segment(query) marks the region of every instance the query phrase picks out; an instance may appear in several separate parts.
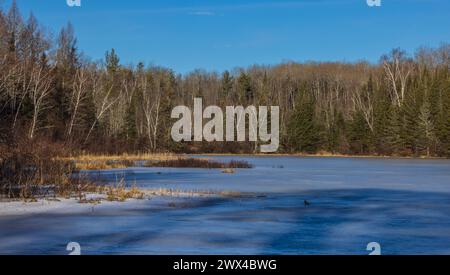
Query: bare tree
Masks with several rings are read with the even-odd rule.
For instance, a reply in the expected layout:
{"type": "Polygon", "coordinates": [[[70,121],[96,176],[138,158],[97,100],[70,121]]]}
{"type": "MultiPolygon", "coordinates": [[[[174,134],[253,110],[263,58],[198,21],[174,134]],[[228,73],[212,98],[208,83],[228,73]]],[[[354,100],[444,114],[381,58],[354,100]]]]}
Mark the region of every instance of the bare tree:
{"type": "Polygon", "coordinates": [[[53,79],[50,70],[45,70],[44,66],[37,66],[32,69],[31,75],[31,88],[29,93],[33,107],[33,112],[29,135],[30,138],[33,139],[38,128],[39,121],[39,117],[42,111],[49,107],[46,99],[50,94],[52,89],[52,85],[53,79]]]}
{"type": "Polygon", "coordinates": [[[374,132],[374,118],[373,95],[369,89],[363,89],[365,88],[361,89],[357,89],[354,91],[352,99],[357,110],[361,111],[366,122],[371,132],[374,132]]]}
{"type": "Polygon", "coordinates": [[[83,68],[79,68],[76,72],[74,80],[73,85],[72,91],[70,99],[70,107],[71,116],[67,131],[67,136],[69,139],[71,135],[77,120],[78,113],[80,108],[88,96],[88,74],[87,70],[83,68]]]}
{"type": "Polygon", "coordinates": [[[92,80],[93,82],[92,94],[94,103],[96,110],[95,119],[91,126],[85,139],[85,144],[88,141],[92,132],[99,121],[105,114],[120,98],[119,96],[113,97],[112,92],[115,85],[106,83],[102,75],[94,75],[92,80]]]}
{"type": "Polygon", "coordinates": [[[392,93],[392,99],[395,104],[400,107],[405,99],[405,95],[407,82],[412,72],[412,67],[409,61],[406,60],[405,53],[399,49],[394,49],[390,55],[391,56],[383,56],[383,65],[386,75],[387,79],[390,84],[392,93]]]}
{"type": "Polygon", "coordinates": [[[141,92],[141,103],[142,109],[144,116],[147,136],[151,150],[157,150],[157,136],[158,132],[160,111],[161,103],[161,88],[160,81],[157,77],[154,81],[157,83],[151,83],[146,75],[141,75],[139,83],[141,92]]]}

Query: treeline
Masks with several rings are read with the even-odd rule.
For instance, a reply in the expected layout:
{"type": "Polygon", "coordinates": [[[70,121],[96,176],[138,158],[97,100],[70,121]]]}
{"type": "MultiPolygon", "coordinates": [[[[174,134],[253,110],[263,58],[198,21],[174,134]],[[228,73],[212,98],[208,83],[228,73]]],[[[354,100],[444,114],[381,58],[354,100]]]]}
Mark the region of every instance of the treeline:
{"type": "Polygon", "coordinates": [[[170,137],[170,128],[175,121],[170,118],[171,109],[180,104],[191,106],[195,97],[202,97],[204,104],[224,106],[237,105],[280,105],[281,152],[302,152],[315,153],[321,151],[348,154],[357,154],[450,156],[450,44],[445,44],[436,49],[420,48],[412,57],[398,48],[381,58],[378,64],[360,63],[286,63],[275,66],[255,66],[244,69],[240,68],[221,74],[199,70],[185,75],[180,75],[169,69],[140,63],[135,66],[122,64],[114,49],[107,52],[104,59],[96,62],[90,60],[78,49],[73,27],[69,24],[56,35],[51,35],[32,15],[24,19],[14,1],[9,10],[0,12],[0,129],[2,141],[26,136],[30,142],[40,139],[85,151],[101,153],[117,153],[143,151],[202,152],[253,152],[256,146],[250,143],[174,143],[170,137]]]}

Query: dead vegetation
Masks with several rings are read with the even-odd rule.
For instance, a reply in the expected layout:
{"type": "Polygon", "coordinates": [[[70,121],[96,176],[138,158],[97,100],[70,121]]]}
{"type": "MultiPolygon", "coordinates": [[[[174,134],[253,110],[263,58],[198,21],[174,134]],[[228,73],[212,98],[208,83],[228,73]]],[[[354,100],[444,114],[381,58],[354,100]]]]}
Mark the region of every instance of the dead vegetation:
{"type": "Polygon", "coordinates": [[[117,161],[109,160],[103,161],[105,160],[95,160],[93,161],[79,161],[75,162],[75,166],[77,170],[100,170],[117,169],[121,169],[131,167],[135,165],[135,162],[130,160],[123,160],[117,161]]]}
{"type": "Polygon", "coordinates": [[[134,154],[112,155],[93,155],[91,154],[74,156],[63,159],[74,162],[77,170],[100,170],[117,169],[121,169],[131,167],[136,165],[136,162],[143,161],[150,161],[154,162],[175,160],[178,159],[183,158],[183,156],[173,154],[165,153],[147,153],[143,154],[134,154]]]}
{"type": "Polygon", "coordinates": [[[179,158],[174,160],[152,161],[145,162],[145,166],[150,167],[160,167],[183,168],[195,168],[218,169],[227,169],[248,168],[253,168],[253,165],[245,161],[238,161],[234,160],[227,162],[221,162],[208,159],[192,158],[179,158]]]}
{"type": "Polygon", "coordinates": [[[228,171],[232,171],[236,168],[249,168],[253,166],[245,162],[232,161],[227,163],[222,163],[204,159],[191,159],[169,154],[124,155],[120,156],[92,156],[68,157],[67,151],[64,145],[52,143],[45,140],[15,138],[4,141],[0,144],[0,199],[17,199],[29,202],[36,201],[40,199],[53,200],[60,198],[75,198],[81,203],[98,204],[105,200],[122,202],[131,199],[142,199],[160,196],[175,197],[189,197],[213,195],[237,197],[241,194],[237,192],[193,191],[166,189],[141,190],[134,185],[131,187],[126,183],[124,177],[115,184],[109,185],[102,184],[93,177],[79,172],[81,170],[98,170],[133,166],[137,160],[143,160],[155,166],[162,165],[166,167],[189,167],[222,168],[228,171]]]}
{"type": "Polygon", "coordinates": [[[236,191],[225,191],[203,190],[184,190],[176,189],[161,188],[157,189],[148,189],[143,191],[146,196],[153,197],[194,197],[211,196],[232,197],[241,197],[244,195],[240,192],[236,191]]]}
{"type": "Polygon", "coordinates": [[[87,178],[77,174],[75,165],[70,161],[64,160],[56,157],[64,154],[66,150],[63,145],[51,143],[44,140],[32,140],[25,138],[13,138],[2,144],[0,148],[0,197],[11,199],[33,200],[43,197],[54,197],[59,196],[63,197],[78,196],[82,193],[96,191],[100,187],[87,178]]]}
{"type": "Polygon", "coordinates": [[[131,188],[127,188],[126,185],[125,180],[123,177],[118,184],[114,186],[108,186],[106,189],[106,193],[107,197],[105,198],[109,201],[118,201],[122,202],[127,200],[130,199],[144,199],[144,197],[145,193],[137,188],[138,187],[134,186],[131,188]]]}
{"type": "Polygon", "coordinates": [[[229,168],[225,169],[222,171],[222,173],[227,174],[234,174],[235,173],[235,169],[229,168]]]}
{"type": "Polygon", "coordinates": [[[172,160],[182,158],[183,156],[178,155],[170,153],[151,153],[129,154],[125,154],[118,155],[110,155],[102,154],[104,155],[86,154],[82,154],[77,156],[73,156],[66,158],[67,160],[78,161],[82,162],[83,161],[155,161],[172,160]]]}

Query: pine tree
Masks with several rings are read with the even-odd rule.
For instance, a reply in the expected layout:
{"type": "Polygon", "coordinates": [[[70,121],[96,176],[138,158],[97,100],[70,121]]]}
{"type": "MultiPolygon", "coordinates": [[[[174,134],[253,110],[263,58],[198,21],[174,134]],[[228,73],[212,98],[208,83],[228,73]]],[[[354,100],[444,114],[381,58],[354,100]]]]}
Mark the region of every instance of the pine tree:
{"type": "Polygon", "coordinates": [[[136,121],[136,110],[135,106],[138,104],[130,104],[127,109],[125,118],[124,129],[124,135],[127,140],[135,140],[137,136],[136,121]]]}
{"type": "Polygon", "coordinates": [[[252,102],[254,98],[254,93],[253,88],[251,84],[251,80],[250,76],[245,73],[246,72],[241,72],[241,73],[238,79],[238,85],[239,89],[240,97],[244,99],[248,102],[252,102]]]}
{"type": "Polygon", "coordinates": [[[437,134],[442,148],[441,149],[443,155],[450,157],[450,79],[445,82],[449,84],[443,91],[443,104],[442,111],[439,117],[439,121],[438,125],[437,134]]]}
{"type": "Polygon", "coordinates": [[[426,98],[420,110],[418,126],[418,149],[425,150],[427,156],[430,156],[430,151],[433,144],[435,140],[434,131],[434,127],[432,119],[431,109],[431,105],[426,98]]]}
{"type": "Polygon", "coordinates": [[[6,16],[7,30],[9,38],[8,39],[8,47],[10,52],[12,53],[16,53],[17,47],[17,45],[19,41],[19,37],[21,30],[23,27],[23,20],[17,4],[16,0],[13,0],[11,4],[10,8],[6,16]]]}
{"type": "Polygon", "coordinates": [[[379,145],[384,146],[384,150],[389,154],[398,154],[404,147],[404,141],[402,138],[403,124],[403,120],[398,107],[392,104],[388,110],[388,119],[386,123],[381,130],[382,134],[381,133],[383,143],[379,145]]]}
{"type": "Polygon", "coordinates": [[[221,80],[222,88],[222,92],[220,96],[220,105],[225,106],[227,98],[231,96],[232,96],[233,82],[233,78],[228,71],[225,71],[222,76],[222,82],[221,80]]]}
{"type": "Polygon", "coordinates": [[[298,103],[296,108],[293,112],[289,120],[288,125],[288,133],[287,144],[289,149],[293,151],[302,152],[307,152],[311,153],[316,151],[319,137],[317,128],[315,123],[314,110],[314,101],[305,96],[301,96],[298,103]]]}
{"type": "Polygon", "coordinates": [[[333,118],[334,117],[328,130],[325,130],[324,135],[324,140],[326,143],[326,150],[333,153],[339,151],[339,145],[342,144],[343,140],[342,136],[344,135],[345,131],[345,121],[341,112],[340,112],[336,110],[334,112],[333,118]]]}
{"type": "Polygon", "coordinates": [[[350,122],[347,134],[349,140],[351,144],[351,149],[353,153],[363,154],[368,153],[369,147],[370,135],[371,135],[369,127],[368,127],[363,114],[359,110],[353,114],[353,118],[350,122]]]}
{"type": "Polygon", "coordinates": [[[418,120],[421,105],[418,105],[418,101],[415,94],[410,94],[406,99],[400,110],[402,122],[401,139],[403,143],[403,147],[411,153],[417,155],[419,150],[418,146],[419,134],[419,118],[418,120]]]}
{"type": "Polygon", "coordinates": [[[390,129],[388,132],[386,129],[390,125],[398,125],[398,117],[392,117],[393,107],[389,98],[389,95],[386,90],[384,86],[375,91],[374,114],[374,133],[373,135],[374,145],[377,152],[383,154],[391,154],[393,150],[390,146],[390,138],[392,134],[398,132],[394,129],[390,129]]]}
{"type": "Polygon", "coordinates": [[[116,53],[114,48],[109,52],[108,50],[105,55],[106,65],[108,73],[113,74],[118,70],[120,62],[120,60],[117,54],[116,53]]]}
{"type": "Polygon", "coordinates": [[[441,141],[443,145],[443,149],[444,153],[445,156],[450,157],[450,112],[447,113],[447,117],[444,121],[443,131],[444,133],[441,141]]]}

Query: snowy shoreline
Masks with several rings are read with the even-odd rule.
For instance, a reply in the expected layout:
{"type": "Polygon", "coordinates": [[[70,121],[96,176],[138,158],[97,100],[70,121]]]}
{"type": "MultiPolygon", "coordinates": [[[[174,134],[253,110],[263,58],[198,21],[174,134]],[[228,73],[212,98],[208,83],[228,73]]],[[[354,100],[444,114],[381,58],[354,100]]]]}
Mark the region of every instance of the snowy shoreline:
{"type": "Polygon", "coordinates": [[[74,198],[50,198],[40,199],[34,202],[26,202],[22,200],[0,201],[0,218],[5,217],[44,214],[88,214],[93,212],[120,211],[144,208],[161,209],[168,209],[173,208],[191,201],[194,199],[218,197],[216,195],[192,194],[183,194],[171,196],[151,196],[147,195],[141,199],[129,199],[125,201],[108,201],[105,195],[101,194],[88,194],[87,199],[95,201],[98,200],[98,203],[80,203],[78,199],[74,198]]]}

